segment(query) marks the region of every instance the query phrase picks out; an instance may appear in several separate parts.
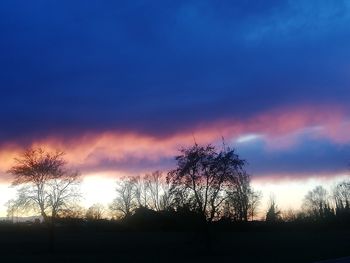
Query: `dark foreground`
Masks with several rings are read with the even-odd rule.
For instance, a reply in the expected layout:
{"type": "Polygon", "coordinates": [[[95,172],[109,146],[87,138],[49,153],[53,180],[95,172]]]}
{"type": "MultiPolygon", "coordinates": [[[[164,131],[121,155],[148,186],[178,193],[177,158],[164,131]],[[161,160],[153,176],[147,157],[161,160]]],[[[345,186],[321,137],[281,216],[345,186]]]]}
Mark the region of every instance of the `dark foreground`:
{"type": "Polygon", "coordinates": [[[187,229],[172,231],[167,231],[151,228],[134,229],[122,227],[116,224],[103,222],[97,222],[90,224],[71,226],[57,226],[55,230],[55,245],[54,252],[49,251],[48,232],[46,227],[41,225],[0,225],[0,243],[1,257],[0,262],[146,262],[217,262],[224,260],[228,262],[313,262],[350,256],[350,228],[318,226],[320,227],[286,225],[271,226],[260,223],[228,227],[212,226],[191,230],[187,229]]]}

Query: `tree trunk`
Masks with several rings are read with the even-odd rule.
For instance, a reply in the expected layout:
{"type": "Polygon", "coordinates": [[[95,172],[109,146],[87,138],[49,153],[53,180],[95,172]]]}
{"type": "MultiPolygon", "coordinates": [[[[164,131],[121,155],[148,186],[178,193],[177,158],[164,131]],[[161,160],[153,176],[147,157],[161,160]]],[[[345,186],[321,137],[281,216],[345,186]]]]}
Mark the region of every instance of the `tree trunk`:
{"type": "Polygon", "coordinates": [[[41,215],[43,218],[45,224],[49,224],[50,220],[46,213],[43,211],[42,210],[41,215]]]}

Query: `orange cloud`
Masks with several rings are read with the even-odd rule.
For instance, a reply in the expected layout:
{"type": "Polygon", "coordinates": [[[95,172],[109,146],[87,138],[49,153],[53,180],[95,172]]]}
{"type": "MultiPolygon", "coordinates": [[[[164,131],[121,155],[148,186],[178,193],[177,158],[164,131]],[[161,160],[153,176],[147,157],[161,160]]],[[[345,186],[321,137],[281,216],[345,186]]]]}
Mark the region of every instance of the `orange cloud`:
{"type": "MultiPolygon", "coordinates": [[[[210,143],[218,141],[222,136],[231,141],[245,134],[259,134],[272,150],[285,147],[290,147],[298,142],[298,136],[306,132],[316,138],[326,138],[337,143],[345,143],[350,142],[350,125],[345,114],[341,109],[334,107],[300,107],[296,109],[282,109],[263,113],[247,120],[223,120],[210,123],[204,123],[172,135],[159,137],[131,132],[108,131],[100,133],[87,133],[69,138],[58,135],[52,135],[32,142],[32,147],[40,146],[49,149],[58,149],[67,152],[66,157],[70,165],[77,168],[92,167],[97,167],[101,170],[106,169],[100,166],[102,161],[119,162],[127,162],[131,159],[147,160],[155,163],[162,158],[170,158],[176,155],[180,147],[191,145],[195,140],[200,143],[210,143]]],[[[13,163],[13,159],[23,148],[14,142],[7,142],[0,151],[0,172],[4,173],[13,163]]]]}

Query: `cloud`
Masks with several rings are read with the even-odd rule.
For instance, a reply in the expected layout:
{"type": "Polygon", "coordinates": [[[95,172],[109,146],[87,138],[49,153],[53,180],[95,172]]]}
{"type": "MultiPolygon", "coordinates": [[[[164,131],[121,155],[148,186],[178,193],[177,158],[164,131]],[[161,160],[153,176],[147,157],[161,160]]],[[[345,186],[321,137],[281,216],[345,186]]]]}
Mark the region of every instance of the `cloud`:
{"type": "Polygon", "coordinates": [[[348,154],[349,134],[349,50],[350,38],[348,27],[350,16],[349,3],[345,1],[259,1],[253,4],[243,1],[157,1],[151,4],[145,1],[129,1],[125,2],[77,1],[73,3],[40,1],[34,4],[15,1],[0,2],[0,29],[2,33],[0,72],[1,85],[0,108],[0,169],[3,173],[9,166],[13,157],[25,147],[36,145],[64,149],[71,164],[87,172],[103,169],[137,173],[159,167],[166,169],[171,165],[179,147],[193,144],[193,134],[200,143],[217,142],[223,136],[238,147],[250,162],[253,171],[278,172],[283,170],[299,172],[323,169],[331,171],[344,164],[336,161],[348,154]],[[316,156],[324,148],[329,152],[306,163],[307,155],[316,156]]]}
{"type": "Polygon", "coordinates": [[[3,54],[0,66],[1,86],[0,107],[1,113],[0,122],[6,125],[0,132],[0,140],[5,141],[11,140],[24,141],[28,138],[46,136],[52,133],[101,133],[107,130],[129,131],[154,136],[168,136],[204,122],[214,123],[222,119],[248,119],[261,113],[283,107],[297,107],[301,104],[321,105],[338,104],[348,108],[349,94],[348,90],[349,48],[350,40],[347,27],[349,16],[348,2],[310,1],[258,1],[253,5],[240,1],[178,1],[174,2],[160,1],[151,5],[144,1],[122,3],[112,2],[72,3],[40,1],[36,4],[12,1],[1,3],[0,25],[4,40],[0,44],[3,54]]]}
{"type": "MultiPolygon", "coordinates": [[[[238,148],[238,153],[250,163],[248,169],[255,174],[265,175],[269,173],[299,173],[325,171],[329,172],[342,170],[346,168],[345,158],[350,155],[350,136],[347,132],[349,125],[345,115],[340,111],[321,108],[317,109],[304,107],[297,110],[282,110],[264,113],[244,121],[223,120],[215,123],[207,123],[167,136],[152,136],[145,134],[126,132],[107,131],[100,133],[81,134],[80,136],[61,136],[53,134],[49,137],[31,141],[27,146],[44,147],[50,150],[59,149],[66,152],[66,157],[72,167],[78,168],[84,173],[115,171],[121,173],[134,174],[152,171],[158,169],[168,170],[175,165],[174,158],[178,153],[179,149],[193,144],[195,140],[200,143],[212,143],[220,145],[221,135],[233,146],[238,148]]],[[[1,170],[5,172],[11,164],[11,160],[23,149],[22,145],[12,142],[12,144],[4,144],[0,153],[1,170]]]]}

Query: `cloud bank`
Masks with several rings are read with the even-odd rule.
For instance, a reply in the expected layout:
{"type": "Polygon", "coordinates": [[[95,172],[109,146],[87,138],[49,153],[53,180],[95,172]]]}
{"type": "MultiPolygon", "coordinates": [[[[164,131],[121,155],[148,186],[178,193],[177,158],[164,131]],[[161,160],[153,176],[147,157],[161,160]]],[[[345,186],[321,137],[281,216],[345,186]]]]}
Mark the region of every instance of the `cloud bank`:
{"type": "Polygon", "coordinates": [[[350,9],[349,1],[257,1],[253,4],[242,1],[138,1],[43,1],[29,2],[14,0],[0,2],[0,30],[2,34],[0,72],[1,85],[0,104],[0,169],[3,175],[15,155],[26,147],[37,145],[61,149],[67,152],[67,157],[72,165],[86,172],[108,170],[135,173],[156,168],[165,169],[173,165],[173,158],[179,148],[193,143],[193,135],[199,143],[219,143],[223,135],[250,163],[249,169],[255,174],[298,174],[316,172],[330,173],[346,169],[349,152],[349,113],[350,9]]]}

